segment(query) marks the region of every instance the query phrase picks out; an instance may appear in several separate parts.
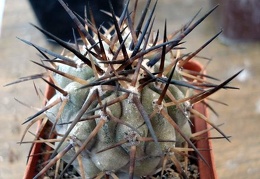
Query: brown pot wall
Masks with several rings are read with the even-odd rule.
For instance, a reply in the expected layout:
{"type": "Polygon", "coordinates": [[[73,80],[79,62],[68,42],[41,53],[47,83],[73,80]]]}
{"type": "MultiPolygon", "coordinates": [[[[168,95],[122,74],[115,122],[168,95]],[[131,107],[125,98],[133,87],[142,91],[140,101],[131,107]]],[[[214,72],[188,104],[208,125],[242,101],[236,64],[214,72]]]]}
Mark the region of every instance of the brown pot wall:
{"type": "MultiPolygon", "coordinates": [[[[37,144],[33,144],[31,149],[30,154],[31,157],[29,157],[27,165],[25,170],[24,179],[31,179],[38,173],[37,168],[36,166],[38,165],[41,160],[42,162],[41,158],[43,158],[42,155],[34,155],[41,153],[42,149],[48,146],[44,146],[44,144],[40,143],[35,143],[37,144]]],[[[49,134],[48,132],[50,129],[52,125],[49,123],[47,123],[41,131],[39,137],[42,138],[47,138],[49,134]]],[[[45,95],[46,99],[50,99],[55,93],[55,90],[49,86],[48,85],[46,86],[45,95]]],[[[40,130],[41,122],[40,120],[37,127],[37,132],[40,130]]],[[[44,157],[46,160],[49,155],[44,157]]],[[[44,101],[44,103],[45,105],[47,101],[44,101]]]]}
{"type": "MultiPolygon", "coordinates": [[[[208,150],[204,150],[200,151],[201,155],[202,155],[209,165],[205,164],[205,162],[200,159],[198,161],[199,170],[200,174],[200,179],[218,179],[217,175],[213,152],[212,148],[212,144],[211,140],[200,140],[196,143],[196,147],[199,149],[210,149],[208,150]]],[[[201,131],[210,128],[210,127],[204,120],[197,117],[194,117],[193,121],[192,121],[194,125],[194,132],[201,131]]],[[[195,61],[190,61],[186,64],[185,64],[184,68],[187,69],[195,71],[200,72],[202,71],[203,67],[199,62],[195,61]]],[[[206,105],[201,102],[194,105],[193,108],[205,116],[208,117],[208,111],[206,105]]],[[[207,133],[203,134],[203,137],[207,138],[211,135],[209,131],[207,133]]]]}

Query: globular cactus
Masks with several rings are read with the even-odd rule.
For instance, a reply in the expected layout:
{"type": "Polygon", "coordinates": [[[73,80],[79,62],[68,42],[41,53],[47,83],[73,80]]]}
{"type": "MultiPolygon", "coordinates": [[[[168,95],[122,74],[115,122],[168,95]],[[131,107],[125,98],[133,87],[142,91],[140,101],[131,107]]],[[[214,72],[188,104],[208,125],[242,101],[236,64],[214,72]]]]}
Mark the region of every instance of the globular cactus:
{"type": "MultiPolygon", "coordinates": [[[[63,1],[59,1],[75,23],[83,44],[78,44],[76,39],[75,44],[65,42],[42,29],[35,26],[40,31],[66,49],[62,56],[27,41],[21,40],[36,48],[42,55],[43,63],[33,62],[45,68],[48,72],[21,79],[17,82],[34,79],[41,78],[55,90],[55,95],[47,102],[45,107],[36,114],[28,118],[25,122],[31,125],[40,119],[51,122],[53,126],[49,136],[56,135],[56,139],[42,139],[41,142],[54,142],[52,155],[47,163],[34,178],[38,178],[54,166],[58,166],[57,161],[61,159],[66,162],[66,167],[56,176],[61,178],[68,167],[72,165],[82,178],[90,178],[106,176],[125,178],[164,176],[167,168],[174,166],[177,175],[181,178],[189,178],[187,167],[183,166],[183,161],[187,161],[187,147],[196,154],[199,159],[207,163],[192,141],[194,135],[192,131],[192,116],[198,115],[204,119],[222,134],[224,138],[229,139],[221,130],[204,116],[193,109],[193,105],[203,100],[215,92],[222,88],[234,88],[227,85],[238,73],[219,85],[207,82],[202,73],[189,71],[184,69],[185,65],[192,59],[219,34],[216,35],[195,52],[190,54],[181,54],[182,39],[188,34],[216,8],[214,8],[194,23],[194,18],[175,33],[166,35],[166,22],[162,41],[158,41],[159,33],[152,32],[156,2],[147,14],[151,1],[147,1],[145,8],[138,24],[135,27],[135,11],[131,13],[128,10],[129,0],[122,14],[118,19],[115,15],[111,4],[109,14],[113,22],[111,29],[99,28],[95,27],[95,22],[84,19],[75,14],[65,5],[63,1]],[[94,35],[90,36],[89,29],[94,35]],[[43,64],[48,62],[51,66],[43,64]]],[[[167,173],[169,178],[174,177],[167,173]]],[[[35,142],[39,139],[36,137],[35,142]]]]}

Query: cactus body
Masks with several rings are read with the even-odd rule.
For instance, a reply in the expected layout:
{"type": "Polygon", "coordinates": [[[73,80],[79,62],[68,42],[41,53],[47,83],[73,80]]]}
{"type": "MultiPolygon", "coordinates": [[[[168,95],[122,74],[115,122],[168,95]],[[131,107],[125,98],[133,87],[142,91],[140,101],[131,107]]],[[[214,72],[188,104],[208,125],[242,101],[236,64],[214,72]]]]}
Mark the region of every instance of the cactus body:
{"type": "MultiPolygon", "coordinates": [[[[71,164],[82,177],[91,178],[98,176],[107,175],[122,177],[136,178],[144,176],[152,176],[159,172],[162,177],[167,167],[176,166],[178,175],[187,179],[187,171],[183,171],[188,167],[183,166],[183,156],[188,156],[187,152],[178,149],[189,145],[189,150],[193,150],[200,159],[207,163],[192,142],[191,117],[193,113],[198,115],[191,107],[198,102],[224,87],[229,88],[225,85],[234,78],[238,73],[219,85],[209,83],[202,79],[203,73],[184,75],[183,66],[198,53],[201,49],[189,55],[180,56],[176,52],[180,47],[181,40],[197,26],[205,17],[211,13],[214,9],[194,23],[188,22],[177,34],[166,37],[166,24],[163,41],[158,41],[155,33],[151,31],[153,24],[152,17],[156,6],[156,2],[142,28],[142,19],[138,24],[138,28],[134,29],[132,17],[126,9],[118,20],[115,16],[111,6],[111,16],[113,23],[111,29],[103,29],[103,34],[94,26],[94,22],[85,21],[85,25],[95,33],[92,38],[88,32],[75,14],[62,1],[58,0],[75,22],[83,43],[79,45],[74,46],[57,38],[44,30],[36,27],[47,36],[51,38],[70,52],[63,58],[57,58],[53,60],[45,54],[54,55],[47,51],[43,52],[40,47],[29,42],[22,40],[36,48],[53,67],[36,63],[48,70],[48,75],[53,82],[47,82],[54,88],[56,93],[48,102],[43,111],[48,119],[53,125],[53,133],[57,134],[59,141],[55,142],[53,154],[48,165],[43,168],[35,178],[39,177],[56,163],[57,159],[62,159],[68,165],[58,174],[60,178],[71,164]],[[175,151],[179,151],[176,155],[181,161],[175,160],[175,151]]],[[[227,138],[214,124],[209,123],[215,128],[226,138],[227,138]]],[[[37,115],[27,119],[27,122],[34,119],[37,115]]],[[[149,9],[150,0],[144,8],[149,9]]],[[[147,12],[143,11],[143,18],[147,12]]]]}

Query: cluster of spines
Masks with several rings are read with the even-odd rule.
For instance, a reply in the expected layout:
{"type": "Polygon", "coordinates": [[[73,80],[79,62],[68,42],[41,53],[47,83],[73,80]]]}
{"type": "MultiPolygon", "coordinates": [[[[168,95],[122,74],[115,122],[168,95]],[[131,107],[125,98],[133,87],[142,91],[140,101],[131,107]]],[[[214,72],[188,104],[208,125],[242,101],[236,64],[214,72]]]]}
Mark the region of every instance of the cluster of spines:
{"type": "MultiPolygon", "coordinates": [[[[151,134],[152,138],[138,138],[139,141],[146,140],[151,140],[159,145],[160,140],[156,136],[154,132],[148,116],[137,96],[132,91],[117,85],[117,81],[128,82],[140,92],[146,85],[155,82],[160,82],[164,84],[160,98],[156,101],[156,105],[161,106],[169,86],[171,84],[192,88],[199,91],[198,93],[181,101],[176,101],[175,105],[187,101],[192,105],[202,101],[206,98],[220,89],[225,88],[235,88],[226,85],[240,73],[240,71],[219,85],[212,84],[200,79],[200,82],[190,83],[171,79],[177,67],[181,68],[191,59],[195,56],[214,39],[221,33],[221,31],[204,44],[195,52],[181,56],[175,60],[173,68],[168,71],[169,77],[163,78],[165,66],[165,55],[173,49],[178,49],[183,38],[188,34],[210,14],[217,6],[215,7],[194,23],[192,23],[197,15],[174,35],[171,41],[167,35],[167,26],[165,21],[163,41],[158,44],[159,31],[152,42],[152,46],[148,49],[149,38],[151,33],[154,20],[153,16],[157,2],[156,1],[143,27],[151,0],[147,1],[145,9],[135,30],[134,27],[134,19],[132,19],[128,10],[129,0],[126,5],[121,17],[117,20],[110,0],[111,17],[113,21],[113,30],[115,34],[110,40],[96,28],[94,20],[93,13],[90,11],[92,22],[82,18],[70,10],[62,0],[58,0],[71,17],[75,24],[85,46],[91,48],[86,48],[87,53],[89,53],[99,60],[99,63],[109,66],[110,73],[106,73],[99,65],[81,53],[75,38],[75,46],[58,38],[46,31],[34,25],[33,25],[47,36],[79,58],[85,64],[92,68],[96,80],[90,82],[60,71],[37,62],[34,63],[48,70],[84,85],[82,88],[88,88],[100,85],[107,85],[108,90],[120,90],[126,93],[103,105],[97,89],[93,90],[91,97],[84,104],[75,119],[71,123],[69,128],[59,141],[59,145],[54,150],[49,163],[43,168],[35,178],[41,175],[56,163],[69,150],[74,147],[73,139],[69,138],[69,134],[75,125],[80,121],[82,116],[93,102],[98,99],[99,106],[89,112],[100,110],[106,113],[106,107],[126,99],[131,95],[133,101],[143,118],[151,134]],[[160,62],[158,72],[151,72],[142,65],[143,58],[147,55],[152,55],[153,57],[146,65],[151,67],[160,62]],[[113,55],[113,60],[108,60],[102,41],[110,45],[109,50],[113,55]],[[125,41],[131,34],[132,42],[130,47],[132,52],[130,56],[127,52],[125,41]],[[122,35],[122,24],[126,23],[130,33],[124,39],[122,35]],[[61,152],[57,154],[58,150],[65,140],[73,141],[61,152]],[[98,42],[91,36],[81,21],[97,36],[98,42]],[[141,69],[146,72],[146,76],[138,80],[138,75],[141,69]],[[116,59],[120,52],[123,54],[123,59],[116,59]],[[114,48],[117,41],[120,44],[117,50],[114,48]],[[132,79],[122,76],[132,74],[132,79]],[[116,69],[112,66],[116,64],[120,67],[116,69]],[[132,68],[132,63],[136,63],[136,67],[132,68]]],[[[20,39],[24,42],[36,48],[43,57],[45,61],[55,65],[56,62],[65,64],[77,68],[77,64],[69,58],[65,56],[57,54],[30,42],[20,39]],[[52,55],[55,59],[50,59],[46,54],[52,55]]],[[[167,112],[162,109],[158,111],[182,136],[202,160],[207,164],[207,162],[200,153],[190,139],[185,136],[177,125],[167,112]]],[[[11,84],[41,78],[49,85],[66,97],[68,93],[53,83],[45,79],[50,74],[47,72],[25,77],[11,84]]],[[[34,115],[28,118],[24,123],[30,122],[26,130],[38,120],[43,118],[43,114],[49,109],[59,103],[64,103],[65,99],[60,98],[48,105],[34,115]]],[[[71,160],[68,166],[74,161],[88,144],[105,122],[105,120],[102,120],[95,128],[87,140],[77,148],[75,156],[71,160]]],[[[131,179],[134,175],[134,170],[136,146],[132,144],[130,152],[130,164],[129,175],[131,179]]],[[[230,140],[218,127],[212,123],[203,115],[190,108],[189,110],[194,114],[199,116],[222,134],[225,139],[230,140]]],[[[53,142],[57,139],[45,139],[40,141],[36,140],[32,143],[41,142],[53,142]]],[[[115,145],[98,152],[101,152],[125,143],[129,141],[123,141],[115,145]]],[[[181,168],[177,167],[182,176],[186,177],[181,168]]],[[[171,158],[175,165],[179,166],[175,159],[171,158]]],[[[94,119],[103,116],[92,116],[89,118],[94,119]]],[[[191,78],[198,79],[192,76],[193,72],[189,72],[191,78]]],[[[120,121],[114,118],[110,118],[118,123],[120,121]]],[[[194,76],[206,76],[199,73],[194,76]]],[[[65,167],[60,176],[62,176],[67,167],[65,167]]],[[[134,10],[132,17],[136,16],[134,10]]],[[[84,171],[80,174],[84,177],[84,171]]],[[[21,143],[23,143],[24,133],[21,143]]]]}

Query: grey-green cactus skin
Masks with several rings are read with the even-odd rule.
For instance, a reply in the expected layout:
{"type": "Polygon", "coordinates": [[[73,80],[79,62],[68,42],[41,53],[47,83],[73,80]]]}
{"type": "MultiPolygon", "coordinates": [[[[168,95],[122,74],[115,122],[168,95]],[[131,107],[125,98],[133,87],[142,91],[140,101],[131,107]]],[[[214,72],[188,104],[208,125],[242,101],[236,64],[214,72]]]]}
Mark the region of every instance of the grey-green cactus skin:
{"type": "MultiPolygon", "coordinates": [[[[99,177],[104,174],[124,178],[131,178],[150,177],[156,174],[162,176],[166,167],[178,166],[188,154],[186,148],[181,151],[181,147],[188,147],[202,160],[207,163],[192,141],[193,137],[192,128],[192,115],[199,115],[221,133],[223,137],[229,139],[218,127],[208,121],[205,116],[192,110],[193,105],[203,100],[220,89],[225,87],[231,80],[237,76],[239,72],[218,86],[204,80],[200,72],[196,75],[186,78],[183,71],[184,65],[198,53],[201,49],[184,58],[174,55],[178,49],[182,39],[188,34],[216,8],[214,8],[201,18],[192,24],[188,23],[173,37],[164,34],[163,41],[159,42],[152,31],[152,18],[157,1],[154,5],[143,28],[135,31],[132,26],[133,21],[127,9],[120,19],[116,19],[111,8],[111,15],[114,23],[111,30],[105,29],[103,34],[88,21],[84,24],[94,32],[93,38],[88,32],[77,17],[66,5],[62,0],[58,0],[75,22],[82,37],[83,44],[74,46],[59,39],[40,28],[36,27],[70,52],[64,55],[67,58],[59,59],[56,55],[53,61],[45,54],[54,55],[23,39],[24,42],[36,48],[53,67],[34,62],[49,71],[39,78],[47,77],[52,80],[48,84],[54,88],[55,93],[47,103],[44,109],[35,115],[29,118],[26,123],[44,113],[48,121],[53,124],[53,134],[57,135],[50,161],[35,177],[36,178],[40,176],[55,164],[59,158],[68,164],[60,174],[60,179],[71,164],[82,177],[91,178],[99,177]],[[181,161],[177,161],[168,156],[176,156],[181,161]],[[202,80],[196,81],[196,77],[202,80]],[[179,151],[176,155],[174,151],[179,151]]],[[[176,171],[183,178],[187,178],[184,169],[188,167],[183,166],[176,171]]],[[[149,9],[150,0],[147,3],[145,9],[149,9]]],[[[210,42],[216,38],[218,34],[208,41],[210,42]]],[[[144,17],[147,12],[143,11],[144,17]]]]}
{"type": "MultiPolygon", "coordinates": [[[[151,137],[148,131],[148,129],[136,107],[130,99],[128,99],[110,106],[107,109],[113,116],[121,120],[136,129],[138,131],[134,131],[125,124],[118,124],[112,121],[107,121],[100,130],[90,146],[85,153],[90,153],[90,155],[82,155],[83,160],[87,163],[85,170],[87,176],[92,177],[96,175],[101,171],[121,171],[124,166],[126,169],[129,162],[130,144],[123,144],[122,146],[115,148],[96,154],[94,153],[119,142],[125,139],[128,133],[134,132],[141,137],[151,137]],[[89,166],[94,169],[90,171],[89,166]]],[[[175,146],[175,142],[160,142],[161,149],[160,151],[154,142],[139,142],[137,149],[137,155],[136,153],[137,161],[135,171],[135,175],[144,176],[152,173],[156,168],[160,161],[159,155],[161,151],[175,146]]],[[[64,134],[68,127],[67,125],[59,125],[59,123],[66,123],[70,122],[80,109],[89,94],[89,88],[78,89],[83,86],[75,82],[71,82],[64,88],[68,93],[68,101],[63,110],[58,123],[56,129],[59,134],[64,134]]],[[[156,135],[161,140],[169,140],[176,141],[175,130],[161,114],[157,113],[154,117],[151,118],[151,122],[156,135]]],[[[77,123],[76,125],[70,133],[70,137],[74,137],[82,142],[87,139],[89,135],[95,127],[102,119],[98,119],[94,120],[88,120],[77,123]]],[[[140,97],[143,105],[148,114],[151,114],[154,110],[154,100],[159,98],[159,94],[148,87],[146,87],[141,92],[140,97]]],[[[46,112],[48,117],[53,123],[56,119],[55,114],[58,114],[61,104],[52,108],[46,112]]],[[[104,104],[112,99],[116,98],[116,91],[109,96],[101,101],[104,104]]],[[[62,158],[66,161],[76,153],[71,151],[62,158]]],[[[53,99],[60,97],[57,93],[49,103],[51,103],[53,99]]],[[[76,160],[73,164],[78,169],[78,164],[76,160]]],[[[98,115],[102,111],[96,111],[95,114],[98,115]]],[[[62,151],[63,147],[59,149],[62,151]]]]}
{"type": "MultiPolygon", "coordinates": [[[[127,139],[127,135],[136,135],[140,137],[151,137],[148,128],[144,123],[144,121],[140,113],[130,97],[120,102],[107,107],[106,111],[124,123],[116,123],[105,116],[107,120],[90,144],[85,150],[86,155],[82,155],[83,163],[85,163],[84,168],[86,176],[91,177],[95,176],[102,171],[111,171],[128,173],[130,149],[132,145],[137,145],[136,154],[136,162],[134,172],[136,176],[145,176],[153,173],[160,165],[161,159],[159,156],[162,155],[161,151],[166,151],[170,148],[175,147],[176,135],[178,136],[173,126],[158,112],[150,119],[155,133],[158,139],[165,142],[160,142],[160,150],[155,142],[148,142],[136,141],[133,144],[129,143],[122,144],[121,146],[98,153],[97,152],[113,145],[123,140],[127,139]]],[[[60,134],[64,134],[70,124],[64,125],[73,120],[90,93],[88,88],[81,89],[82,85],[76,82],[70,82],[65,86],[64,90],[68,92],[68,101],[63,110],[56,126],[56,131],[60,134]],[[58,123],[65,123],[62,126],[58,123]]],[[[69,135],[74,138],[82,142],[86,140],[99,122],[102,120],[102,116],[94,120],[90,120],[79,122],[73,128],[69,135]]],[[[150,115],[155,110],[155,106],[154,102],[160,97],[160,90],[155,90],[155,87],[146,86],[143,90],[139,92],[139,97],[146,112],[150,115]]],[[[186,111],[185,105],[183,104],[177,107],[176,106],[164,108],[180,127],[185,134],[191,134],[190,128],[186,126],[189,116],[184,114],[186,111]]],[[[59,104],[45,112],[51,122],[55,122],[61,104],[59,104]]],[[[182,99],[184,95],[178,87],[171,85],[169,90],[176,100],[182,99]]],[[[75,70],[66,69],[62,64],[62,69],[68,73],[72,72],[72,74],[89,80],[85,75],[86,71],[79,71],[75,74],[75,70]],[[84,73],[82,76],[80,72],[84,73]]],[[[121,92],[114,92],[100,102],[105,104],[118,96],[124,94],[121,92]]],[[[70,150],[63,158],[67,162],[76,153],[70,150]]],[[[65,82],[64,77],[56,78],[57,83],[63,85],[65,82]]],[[[102,110],[96,110],[93,115],[102,115],[102,110]]],[[[73,164],[76,169],[79,170],[79,165],[77,161],[74,161],[73,164]]],[[[57,93],[49,102],[50,103],[61,95],[57,93]]],[[[171,101],[167,96],[163,102],[167,102],[171,101]]],[[[62,151],[65,146],[57,151],[62,151]]],[[[90,75],[87,77],[91,78],[94,76],[90,75]]],[[[89,115],[85,115],[81,118],[87,117],[89,115]]],[[[94,74],[88,71],[87,74],[94,74]]],[[[94,108],[99,106],[92,106],[94,108]]]]}

